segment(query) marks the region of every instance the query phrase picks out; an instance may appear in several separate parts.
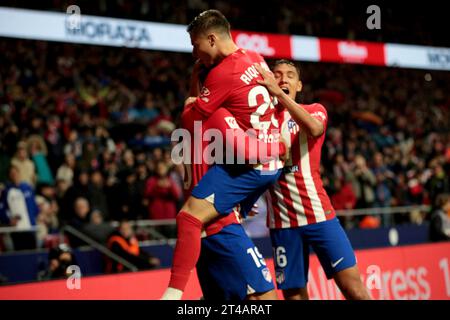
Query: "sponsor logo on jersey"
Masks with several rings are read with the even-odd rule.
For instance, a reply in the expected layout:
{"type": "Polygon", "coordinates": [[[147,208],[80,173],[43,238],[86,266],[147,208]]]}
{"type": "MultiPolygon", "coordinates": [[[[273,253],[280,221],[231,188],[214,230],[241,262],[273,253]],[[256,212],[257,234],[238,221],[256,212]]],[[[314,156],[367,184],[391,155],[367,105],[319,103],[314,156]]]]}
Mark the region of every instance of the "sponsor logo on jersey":
{"type": "Polygon", "coordinates": [[[319,111],[312,113],[312,116],[317,118],[317,117],[322,119],[322,121],[325,121],[326,120],[326,116],[323,112],[319,111]]]}

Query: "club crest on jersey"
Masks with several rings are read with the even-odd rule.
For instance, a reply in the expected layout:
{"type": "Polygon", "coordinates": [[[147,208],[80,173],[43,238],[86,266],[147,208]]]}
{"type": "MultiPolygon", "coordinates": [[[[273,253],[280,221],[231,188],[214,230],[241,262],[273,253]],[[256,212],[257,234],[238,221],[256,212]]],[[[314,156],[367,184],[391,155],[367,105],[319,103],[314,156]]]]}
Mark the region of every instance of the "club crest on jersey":
{"type": "Polygon", "coordinates": [[[288,129],[291,134],[295,134],[299,131],[299,127],[297,123],[292,119],[289,119],[287,123],[288,129]]]}
{"type": "Polygon", "coordinates": [[[262,272],[264,279],[268,282],[272,282],[272,277],[269,269],[267,267],[263,269],[262,268],[262,272]]]}
{"type": "Polygon", "coordinates": [[[276,281],[278,284],[282,284],[285,280],[285,278],[284,271],[276,271],[276,281]]]}

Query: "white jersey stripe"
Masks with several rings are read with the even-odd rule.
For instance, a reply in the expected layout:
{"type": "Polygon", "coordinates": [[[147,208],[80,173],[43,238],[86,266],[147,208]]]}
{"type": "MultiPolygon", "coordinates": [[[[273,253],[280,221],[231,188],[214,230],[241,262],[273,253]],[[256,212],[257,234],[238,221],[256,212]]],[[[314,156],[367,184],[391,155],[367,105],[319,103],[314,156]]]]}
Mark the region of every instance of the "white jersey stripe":
{"type": "Polygon", "coordinates": [[[295,177],[293,173],[286,173],[285,178],[287,182],[287,187],[289,191],[291,199],[293,200],[292,204],[295,210],[298,225],[300,226],[308,224],[306,216],[304,213],[305,212],[299,192],[299,190],[297,186],[295,177]]]}
{"type": "MultiPolygon", "coordinates": [[[[286,204],[284,201],[277,201],[277,205],[278,205],[280,211],[281,221],[281,227],[284,228],[289,228],[290,224],[288,212],[286,204]]],[[[275,195],[276,195],[278,200],[281,199],[285,200],[284,199],[278,180],[273,186],[275,195]]]]}
{"type": "MultiPolygon", "coordinates": [[[[269,190],[265,192],[267,206],[267,210],[269,215],[268,223],[269,221],[269,228],[275,228],[275,214],[273,209],[273,205],[272,198],[269,190]]],[[[278,183],[277,181],[276,183],[278,183]]]]}
{"type": "Polygon", "coordinates": [[[311,203],[314,213],[316,221],[317,222],[325,221],[326,219],[325,213],[323,209],[322,204],[318,195],[313,178],[311,173],[309,153],[308,146],[308,141],[306,133],[300,131],[299,138],[300,149],[301,159],[301,169],[307,193],[310,199],[311,203]]]}

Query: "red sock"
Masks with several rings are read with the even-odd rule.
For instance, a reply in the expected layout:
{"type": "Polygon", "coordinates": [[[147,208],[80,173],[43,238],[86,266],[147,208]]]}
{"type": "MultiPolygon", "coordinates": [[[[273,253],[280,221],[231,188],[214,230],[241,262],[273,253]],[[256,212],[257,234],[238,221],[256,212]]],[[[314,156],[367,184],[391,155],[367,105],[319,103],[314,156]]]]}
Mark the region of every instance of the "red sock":
{"type": "Polygon", "coordinates": [[[175,288],[184,291],[190,275],[196,264],[200,255],[202,222],[193,216],[186,212],[180,211],[176,218],[177,222],[177,240],[174,252],[172,269],[171,270],[171,276],[169,284],[169,287],[175,288]]]}

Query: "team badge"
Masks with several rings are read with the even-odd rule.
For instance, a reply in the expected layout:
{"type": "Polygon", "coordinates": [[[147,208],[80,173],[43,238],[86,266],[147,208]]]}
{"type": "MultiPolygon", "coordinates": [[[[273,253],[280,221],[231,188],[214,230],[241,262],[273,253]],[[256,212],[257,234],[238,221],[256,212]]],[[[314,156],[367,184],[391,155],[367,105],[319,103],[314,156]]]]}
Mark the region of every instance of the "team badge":
{"type": "Polygon", "coordinates": [[[296,134],[299,130],[299,126],[297,124],[293,119],[289,119],[287,123],[288,129],[291,134],[296,134]]]}
{"type": "Polygon", "coordinates": [[[277,284],[282,284],[285,280],[285,278],[284,271],[276,271],[276,280],[277,284]]]}

